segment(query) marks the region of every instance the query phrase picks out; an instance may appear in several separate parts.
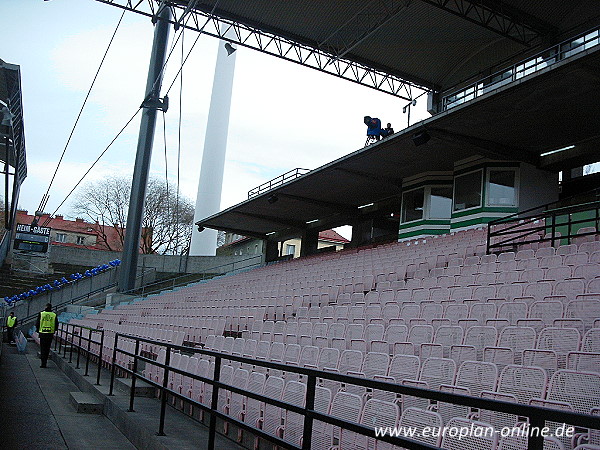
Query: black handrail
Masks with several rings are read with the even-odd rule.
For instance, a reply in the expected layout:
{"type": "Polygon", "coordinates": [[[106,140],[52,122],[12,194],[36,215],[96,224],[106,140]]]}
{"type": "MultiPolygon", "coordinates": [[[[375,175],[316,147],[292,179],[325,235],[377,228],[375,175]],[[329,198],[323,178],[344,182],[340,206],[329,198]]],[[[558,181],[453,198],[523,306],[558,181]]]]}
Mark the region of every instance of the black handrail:
{"type": "MultiPolygon", "coordinates": [[[[164,279],[122,292],[120,294],[128,294],[138,292],[141,288],[142,292],[141,296],[144,295],[144,290],[150,287],[173,282],[172,287],[177,287],[189,284],[194,281],[189,281],[189,277],[192,275],[202,276],[201,280],[210,279],[220,275],[226,274],[229,272],[224,271],[210,277],[203,278],[207,275],[216,273],[212,271],[222,268],[232,266],[231,271],[235,271],[235,264],[238,264],[258,258],[262,261],[262,256],[260,255],[255,255],[251,257],[216,266],[206,269],[199,273],[189,273],[169,279],[164,279]],[[184,278],[188,278],[188,281],[180,281],[184,278]]],[[[248,266],[245,266],[238,270],[249,268],[254,268],[262,266],[262,262],[259,262],[248,266]]]]}
{"type": "Polygon", "coordinates": [[[248,198],[253,197],[282,185],[290,181],[306,174],[310,172],[310,169],[297,168],[291,170],[268,181],[248,191],[248,198]]]}
{"type": "Polygon", "coordinates": [[[550,241],[552,246],[564,239],[570,244],[572,238],[598,234],[600,230],[600,200],[586,203],[549,209],[550,205],[556,204],[556,202],[538,207],[489,222],[487,232],[487,255],[495,249],[501,251],[507,248],[515,248],[525,244],[546,242],[550,241]],[[594,223],[595,231],[581,233],[577,232],[573,233],[574,225],[594,223]],[[594,212],[594,218],[584,218],[573,220],[571,215],[582,212],[594,212]],[[558,229],[567,226],[567,233],[558,236],[558,229]],[[527,239],[529,236],[533,236],[541,231],[547,232],[537,238],[527,239]],[[540,209],[540,213],[525,216],[522,214],[540,209]],[[561,221],[556,219],[566,215],[567,221],[561,221]],[[499,238],[500,240],[493,242],[493,238],[499,238]],[[534,222],[543,221],[538,225],[534,222]],[[549,233],[551,237],[545,237],[549,233]]]}
{"type": "Polygon", "coordinates": [[[60,353],[64,343],[65,358],[66,357],[67,345],[70,344],[70,355],[69,362],[72,362],[72,355],[74,347],[77,348],[77,361],[76,368],[79,369],[79,357],[81,353],[86,353],[86,363],[84,376],[88,376],[90,356],[97,356],[91,350],[92,343],[99,346],[98,355],[98,365],[96,379],[96,385],[100,386],[100,380],[102,364],[104,337],[104,330],[79,325],[64,323],[59,323],[59,328],[56,334],[56,338],[54,342],[54,350],[60,353]],[[100,341],[95,341],[92,337],[93,333],[100,333],[100,341]],[[88,330],[88,337],[83,336],[83,330],[88,330]],[[87,348],[84,348],[81,341],[87,342],[87,348]],[[78,343],[75,345],[75,337],[78,337],[78,343]],[[75,333],[75,328],[79,328],[79,332],[75,333]],[[69,333],[69,326],[73,327],[69,333]],[[71,336],[71,340],[69,342],[69,336],[71,336]]]}
{"type": "MultiPolygon", "coordinates": [[[[96,289],[90,291],[85,294],[80,295],[64,302],[54,305],[52,310],[57,311],[63,307],[74,304],[79,301],[85,299],[89,299],[93,295],[117,287],[118,283],[113,282],[96,289]]],[[[37,319],[39,312],[35,312],[37,313],[32,314],[19,321],[23,324],[32,320],[37,319]]],[[[135,279],[141,278],[147,273],[139,274],[135,279]]],[[[156,268],[149,268],[148,272],[156,271],[156,268]]],[[[27,301],[26,299],[21,301],[27,301]]]]}
{"type": "MultiPolygon", "coordinates": [[[[132,391],[130,395],[130,411],[134,410],[134,397],[135,379],[140,378],[161,391],[161,412],[159,422],[159,434],[164,435],[165,410],[168,394],[197,406],[210,414],[209,439],[209,448],[214,448],[214,441],[216,430],[216,419],[221,418],[285,448],[296,449],[310,449],[312,433],[312,421],[316,420],[324,422],[373,438],[412,449],[431,449],[435,447],[403,437],[380,436],[374,437],[373,429],[360,424],[346,421],[314,410],[314,402],[316,379],[323,379],[432,400],[527,417],[531,427],[543,428],[546,421],[562,422],[580,427],[598,429],[598,418],[591,415],[513,403],[396,384],[352,376],[326,372],[310,368],[291,366],[280,363],[259,360],[197,348],[161,342],[146,338],[115,332],[114,343],[111,365],[111,378],[109,395],[113,395],[113,386],[117,368],[132,377],[132,391]],[[224,389],[303,415],[305,419],[302,448],[290,443],[217,410],[218,389],[224,389]],[[221,382],[219,378],[222,359],[307,376],[307,388],[304,406],[300,406],[273,399],[221,382]],[[168,388],[169,372],[177,373],[213,386],[211,404],[208,406],[168,388]],[[212,379],[184,371],[170,365],[170,356],[175,351],[205,355],[214,358],[215,366],[212,379]],[[162,385],[137,373],[138,360],[163,369],[163,380],[162,385]],[[166,348],[165,363],[138,354],[141,343],[148,343],[166,348]],[[116,361],[117,353],[133,358],[133,369],[119,365],[116,361]],[[125,339],[137,342],[133,353],[118,347],[119,339],[125,339]]],[[[528,438],[528,450],[543,450],[543,436],[532,434],[528,438]]],[[[86,351],[80,345],[78,351],[86,351]]]]}
{"type": "Polygon", "coordinates": [[[592,37],[588,40],[584,39],[589,35],[599,31],[598,26],[579,34],[540,52],[536,54],[509,66],[501,69],[490,75],[486,75],[467,85],[456,89],[448,89],[446,94],[442,97],[440,104],[443,111],[471,100],[483,94],[487,91],[498,88],[509,82],[524,78],[531,73],[535,73],[542,69],[553,65],[566,59],[572,55],[569,55],[565,58],[564,54],[571,52],[577,49],[576,55],[581,51],[585,50],[585,46],[590,44],[590,42],[597,41],[593,46],[598,45],[598,36],[592,37]],[[576,42],[583,38],[583,42],[576,42]],[[498,81],[492,81],[498,77],[498,81]],[[486,81],[492,82],[486,85],[486,81]]]}

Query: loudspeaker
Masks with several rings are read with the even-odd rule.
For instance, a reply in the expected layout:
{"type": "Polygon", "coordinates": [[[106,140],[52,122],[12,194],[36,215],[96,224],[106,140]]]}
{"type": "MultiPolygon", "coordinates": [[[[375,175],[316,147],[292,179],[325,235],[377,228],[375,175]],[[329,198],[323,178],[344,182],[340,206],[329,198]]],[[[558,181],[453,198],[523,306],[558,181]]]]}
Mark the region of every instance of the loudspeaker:
{"type": "Polygon", "coordinates": [[[419,146],[424,144],[428,142],[431,138],[431,136],[426,132],[428,131],[422,131],[414,134],[412,138],[413,142],[415,146],[419,146]]]}

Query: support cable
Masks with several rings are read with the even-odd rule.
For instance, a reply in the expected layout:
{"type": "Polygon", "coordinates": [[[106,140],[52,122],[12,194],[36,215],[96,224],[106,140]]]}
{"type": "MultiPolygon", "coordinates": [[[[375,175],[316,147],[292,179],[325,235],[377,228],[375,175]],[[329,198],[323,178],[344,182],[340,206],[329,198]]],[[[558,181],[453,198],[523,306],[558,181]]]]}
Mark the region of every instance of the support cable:
{"type": "MultiPolygon", "coordinates": [[[[191,13],[186,20],[186,23],[183,25],[182,30],[178,35],[173,44],[167,56],[162,68],[153,85],[152,91],[156,87],[156,83],[161,79],[167,64],[180,38],[183,34],[183,31],[187,25],[187,23],[191,17],[191,13]]],[[[195,41],[190,50],[190,53],[203,31],[206,26],[213,18],[214,12],[219,4],[220,0],[217,0],[214,5],[207,18],[205,22],[202,26],[198,31],[198,36],[195,41]]],[[[187,57],[180,67],[173,81],[165,94],[166,96],[175,82],[181,71],[183,66],[187,60],[187,57]]]]}
{"type": "Polygon", "coordinates": [[[125,14],[126,10],[123,11],[102,58],[98,68],[81,107],[66,143],[46,192],[43,196],[38,207],[38,212],[43,212],[49,198],[49,192],[54,181],[60,166],[78,123],[93,88],[109,51],[125,14]]]}
{"type": "MultiPolygon", "coordinates": [[[[175,208],[175,219],[178,220],[179,216],[179,207],[180,185],[180,173],[181,151],[181,139],[182,135],[181,131],[182,119],[182,109],[183,87],[183,71],[181,71],[180,76],[179,103],[178,132],[177,161],[176,201],[175,208]]],[[[185,52],[184,45],[184,29],[182,30],[181,49],[181,65],[183,65],[185,52]]],[[[176,252],[179,248],[179,232],[176,233],[176,244],[175,246],[176,252]]]]}
{"type": "Polygon", "coordinates": [[[129,125],[137,115],[140,112],[141,108],[138,108],[131,118],[127,122],[121,129],[108,145],[101,153],[90,167],[71,190],[54,211],[53,213],[48,216],[43,225],[46,226],[50,222],[51,218],[65,202],[75,190],[92,169],[104,155],[129,125]]]}
{"type": "Polygon", "coordinates": [[[167,148],[166,125],[166,114],[163,110],[162,119],[163,117],[163,132],[164,152],[165,172],[166,194],[166,199],[167,217],[169,217],[170,207],[169,187],[168,174],[168,163],[167,148]]]}
{"type": "MultiPolygon", "coordinates": [[[[98,157],[58,206],[48,217],[44,222],[44,226],[50,222],[51,218],[72,194],[87,175],[118,138],[130,124],[140,111],[143,108],[140,106],[98,157]]],[[[202,34],[202,31],[210,21],[212,18],[215,10],[219,4],[219,0],[217,0],[210,13],[208,18],[200,29],[197,37],[183,62],[182,62],[173,82],[165,95],[167,95],[177,78],[182,73],[183,66],[189,57],[193,48],[202,34]]],[[[185,27],[185,25],[175,41],[171,50],[153,84],[154,87],[159,80],[160,80],[169,59],[185,27]]],[[[48,190],[44,197],[45,197],[44,208],[49,197],[48,192],[50,188],[48,190]]]]}

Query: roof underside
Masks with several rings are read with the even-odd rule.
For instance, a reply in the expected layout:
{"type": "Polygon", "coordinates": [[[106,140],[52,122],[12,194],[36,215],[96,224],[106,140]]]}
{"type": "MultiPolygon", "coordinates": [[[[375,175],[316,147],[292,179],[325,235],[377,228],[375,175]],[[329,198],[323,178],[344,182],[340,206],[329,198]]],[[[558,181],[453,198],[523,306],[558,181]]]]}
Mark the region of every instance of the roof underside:
{"type": "Polygon", "coordinates": [[[2,125],[0,122],[0,161],[7,162],[10,167],[16,167],[18,162],[19,167],[18,172],[18,183],[21,183],[25,178],[27,173],[26,168],[25,147],[23,125],[22,103],[20,69],[18,65],[10,64],[5,62],[0,59],[0,111],[0,121],[6,113],[10,118],[10,125],[2,125]],[[9,141],[9,147],[6,146],[6,137],[9,141]]]}
{"type": "Polygon", "coordinates": [[[301,234],[303,230],[314,228],[323,229],[347,224],[369,210],[358,207],[368,204],[390,202],[398,206],[403,179],[428,171],[453,171],[455,161],[477,155],[497,159],[525,161],[553,172],[597,161],[600,136],[595,118],[600,116],[600,48],[594,48],[576,60],[545,70],[419,123],[373,145],[366,147],[312,171],[276,189],[241,203],[197,223],[205,227],[233,231],[239,234],[280,240],[301,234]],[[432,137],[425,145],[415,146],[412,140],[414,133],[425,130],[432,137]],[[540,154],[575,144],[574,149],[546,157],[540,154]],[[272,193],[279,199],[274,203],[267,201],[272,193]]]}
{"type": "MultiPolygon", "coordinates": [[[[596,26],[600,19],[600,3],[596,0],[546,0],[542,1],[520,0],[486,0],[480,1],[458,0],[322,0],[317,2],[257,0],[246,2],[232,0],[200,1],[195,8],[210,13],[217,2],[215,14],[222,18],[244,24],[391,74],[423,86],[443,91],[473,78],[484,72],[541,50],[568,37],[596,26]]],[[[184,4],[193,2],[179,1],[184,4]]]]}

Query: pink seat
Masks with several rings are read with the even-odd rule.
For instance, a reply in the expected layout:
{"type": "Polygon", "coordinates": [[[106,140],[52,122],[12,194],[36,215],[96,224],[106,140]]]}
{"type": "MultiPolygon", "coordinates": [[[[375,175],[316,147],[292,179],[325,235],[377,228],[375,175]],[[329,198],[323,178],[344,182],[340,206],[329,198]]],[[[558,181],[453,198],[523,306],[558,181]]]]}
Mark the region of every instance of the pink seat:
{"type": "Polygon", "coordinates": [[[571,405],[576,412],[587,414],[594,408],[600,407],[600,374],[592,372],[581,372],[570,370],[558,370],[553,375],[548,386],[547,399],[561,402],[565,402],[571,405]]]}
{"type": "Polygon", "coordinates": [[[496,365],[494,363],[490,363],[477,361],[463,361],[459,367],[456,376],[455,385],[469,389],[472,396],[480,396],[482,391],[492,391],[495,389],[498,373],[496,365]]]}
{"type": "Polygon", "coordinates": [[[452,359],[446,358],[439,358],[431,357],[422,362],[419,380],[420,381],[426,382],[431,389],[438,390],[441,384],[445,384],[449,385],[453,384],[456,371],[456,364],[452,359]]]}
{"type": "Polygon", "coordinates": [[[497,434],[493,432],[491,425],[483,422],[474,421],[464,418],[454,418],[449,421],[446,426],[458,429],[465,427],[468,429],[471,427],[477,427],[483,430],[489,430],[489,432],[477,433],[473,433],[459,439],[454,433],[445,435],[442,440],[441,447],[447,450],[462,450],[466,449],[495,450],[497,445],[497,434]]]}
{"type": "Polygon", "coordinates": [[[497,388],[497,392],[501,393],[514,395],[518,402],[522,404],[528,404],[532,398],[539,398],[543,397],[547,383],[547,377],[546,373],[542,368],[514,365],[507,365],[502,371],[499,378],[497,388]]]}

